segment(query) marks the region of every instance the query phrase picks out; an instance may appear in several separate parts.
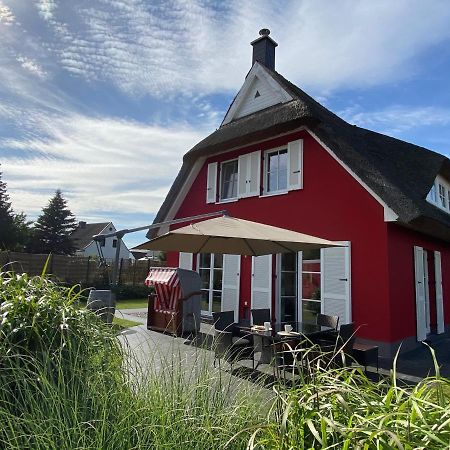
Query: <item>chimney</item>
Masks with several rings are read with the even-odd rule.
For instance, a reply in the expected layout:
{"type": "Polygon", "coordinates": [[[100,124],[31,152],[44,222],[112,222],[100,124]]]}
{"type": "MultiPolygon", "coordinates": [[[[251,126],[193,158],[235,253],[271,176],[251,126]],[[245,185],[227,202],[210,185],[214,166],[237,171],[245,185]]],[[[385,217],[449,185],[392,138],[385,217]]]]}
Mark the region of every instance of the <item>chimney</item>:
{"type": "Polygon", "coordinates": [[[84,229],[86,228],[86,224],[88,224],[84,221],[79,221],[79,227],[80,229],[84,229]]]}
{"type": "Polygon", "coordinates": [[[256,60],[257,61],[266,67],[272,70],[275,70],[275,47],[279,45],[271,38],[269,37],[270,31],[269,29],[261,29],[259,32],[260,37],[250,43],[253,47],[252,67],[256,60]]]}

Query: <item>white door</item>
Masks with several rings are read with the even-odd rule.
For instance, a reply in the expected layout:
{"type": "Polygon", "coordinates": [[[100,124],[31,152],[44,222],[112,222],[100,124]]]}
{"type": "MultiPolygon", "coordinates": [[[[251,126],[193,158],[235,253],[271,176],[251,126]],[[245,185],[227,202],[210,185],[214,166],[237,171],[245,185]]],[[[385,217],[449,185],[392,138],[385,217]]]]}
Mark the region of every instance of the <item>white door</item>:
{"type": "Polygon", "coordinates": [[[252,267],[251,290],[251,309],[260,309],[267,308],[271,309],[272,291],[272,255],[263,255],[265,256],[252,257],[252,267]]]}
{"type": "Polygon", "coordinates": [[[223,267],[222,290],[222,300],[221,311],[229,311],[233,310],[235,314],[235,322],[238,322],[239,310],[239,291],[240,269],[240,265],[241,259],[240,255],[235,255],[225,254],[223,257],[223,267]]]}
{"type": "Polygon", "coordinates": [[[436,305],[437,327],[437,334],[444,333],[445,330],[444,321],[443,292],[442,287],[442,275],[441,260],[441,256],[440,252],[436,251],[434,252],[435,270],[436,296],[436,305]]]}
{"type": "Polygon", "coordinates": [[[427,331],[426,326],[426,293],[424,281],[425,278],[424,267],[423,248],[415,246],[414,249],[415,281],[416,309],[416,319],[417,337],[417,341],[421,341],[425,340],[427,331]]]}
{"type": "Polygon", "coordinates": [[[326,248],[321,250],[321,313],[329,315],[335,315],[339,316],[339,324],[343,324],[350,323],[352,319],[351,314],[351,273],[350,242],[340,242],[346,247],[336,247],[326,248]]]}

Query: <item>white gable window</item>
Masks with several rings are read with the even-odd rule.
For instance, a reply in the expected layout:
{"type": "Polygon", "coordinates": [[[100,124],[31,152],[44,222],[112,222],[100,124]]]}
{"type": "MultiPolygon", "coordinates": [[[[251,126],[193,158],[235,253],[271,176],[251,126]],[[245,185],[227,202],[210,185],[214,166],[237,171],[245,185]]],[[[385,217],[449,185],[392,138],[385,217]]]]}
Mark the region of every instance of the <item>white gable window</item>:
{"type": "Polygon", "coordinates": [[[238,158],[219,163],[217,162],[209,163],[207,167],[206,192],[206,203],[227,202],[249,197],[264,195],[276,195],[303,188],[303,140],[295,140],[281,147],[264,151],[264,162],[261,163],[261,150],[239,155],[238,158]]]}
{"type": "Polygon", "coordinates": [[[438,175],[426,198],[427,201],[433,204],[448,213],[450,212],[450,182],[443,178],[442,176],[438,175]]]}
{"type": "Polygon", "coordinates": [[[280,193],[284,193],[288,191],[302,188],[303,170],[303,140],[296,140],[298,141],[289,142],[287,146],[265,151],[264,164],[264,194],[269,195],[280,193]]]}
{"type": "Polygon", "coordinates": [[[229,200],[237,198],[238,190],[238,160],[236,159],[234,160],[225,162],[221,164],[220,189],[220,200],[229,200]]]}
{"type": "Polygon", "coordinates": [[[265,192],[270,193],[278,192],[287,190],[288,153],[287,148],[285,148],[272,151],[268,151],[265,158],[266,164],[265,172],[266,178],[265,176],[266,181],[265,192]]]}

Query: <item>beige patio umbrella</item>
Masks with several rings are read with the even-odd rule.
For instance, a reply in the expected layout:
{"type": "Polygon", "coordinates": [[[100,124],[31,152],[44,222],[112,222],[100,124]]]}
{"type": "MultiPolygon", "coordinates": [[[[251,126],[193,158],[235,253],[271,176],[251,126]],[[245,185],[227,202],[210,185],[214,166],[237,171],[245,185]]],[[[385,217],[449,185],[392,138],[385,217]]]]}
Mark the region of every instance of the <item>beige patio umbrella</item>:
{"type": "Polygon", "coordinates": [[[339,243],[281,228],[242,219],[227,216],[223,216],[191,224],[169,232],[140,245],[134,248],[140,249],[167,251],[176,251],[194,253],[209,253],[251,255],[256,256],[270,254],[305,251],[303,250],[339,246],[343,246],[339,243]]]}

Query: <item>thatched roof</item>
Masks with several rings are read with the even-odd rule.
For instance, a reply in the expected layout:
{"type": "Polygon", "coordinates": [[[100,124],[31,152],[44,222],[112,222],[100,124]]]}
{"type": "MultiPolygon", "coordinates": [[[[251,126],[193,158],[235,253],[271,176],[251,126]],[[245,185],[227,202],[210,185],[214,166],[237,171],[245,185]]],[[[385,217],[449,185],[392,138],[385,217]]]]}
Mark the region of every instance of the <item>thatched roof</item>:
{"type": "Polygon", "coordinates": [[[442,211],[425,200],[438,172],[450,180],[450,160],[443,155],[413,144],[349,124],[321,105],[303,91],[276,72],[262,66],[294,99],[284,104],[279,104],[232,121],[222,126],[200,142],[185,154],[182,167],[155,219],[155,223],[164,220],[171,206],[197,158],[211,156],[218,152],[234,147],[241,146],[298,128],[303,125],[308,127],[318,138],[398,215],[398,223],[450,242],[450,215],[442,211]]]}

